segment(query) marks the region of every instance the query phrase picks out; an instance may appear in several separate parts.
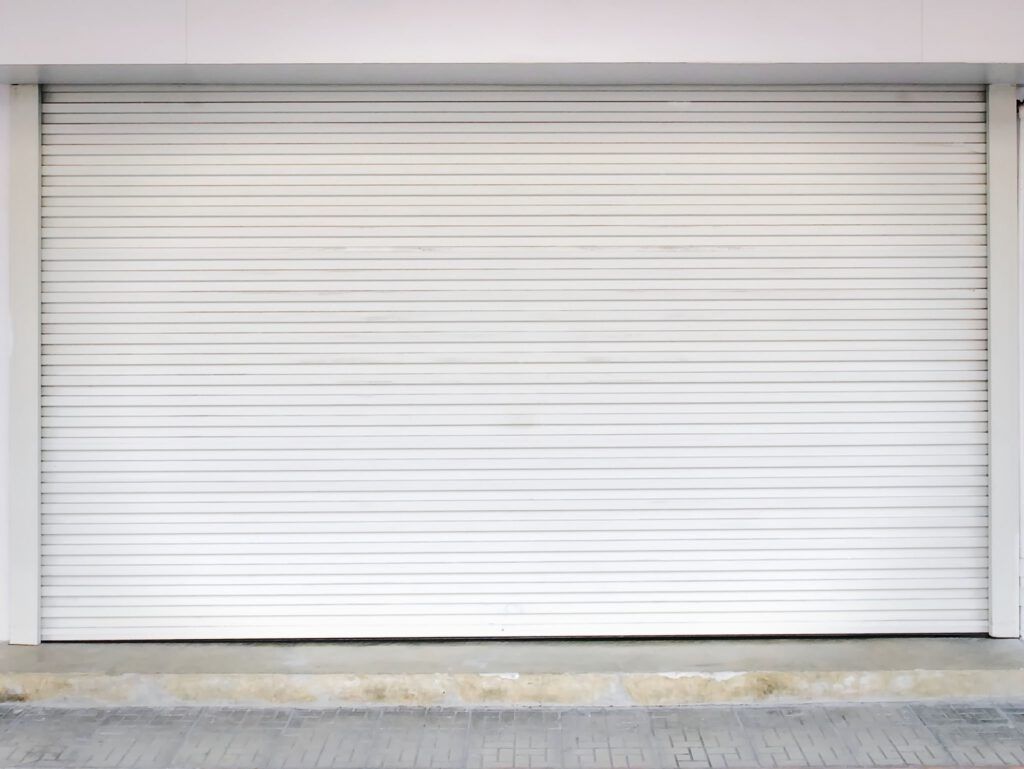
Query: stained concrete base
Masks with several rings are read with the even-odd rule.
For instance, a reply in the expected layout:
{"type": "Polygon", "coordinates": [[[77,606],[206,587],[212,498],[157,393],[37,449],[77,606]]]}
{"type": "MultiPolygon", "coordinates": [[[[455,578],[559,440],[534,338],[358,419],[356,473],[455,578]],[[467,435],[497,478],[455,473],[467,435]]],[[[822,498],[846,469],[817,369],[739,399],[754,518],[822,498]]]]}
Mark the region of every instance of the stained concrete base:
{"type": "Polygon", "coordinates": [[[0,700],[37,701],[52,704],[236,704],[276,706],[409,705],[486,706],[539,705],[585,706],[670,705],[709,703],[995,698],[1024,698],[1024,642],[978,638],[879,638],[871,639],[760,640],[528,641],[377,643],[60,643],[34,647],[0,646],[0,700]]]}

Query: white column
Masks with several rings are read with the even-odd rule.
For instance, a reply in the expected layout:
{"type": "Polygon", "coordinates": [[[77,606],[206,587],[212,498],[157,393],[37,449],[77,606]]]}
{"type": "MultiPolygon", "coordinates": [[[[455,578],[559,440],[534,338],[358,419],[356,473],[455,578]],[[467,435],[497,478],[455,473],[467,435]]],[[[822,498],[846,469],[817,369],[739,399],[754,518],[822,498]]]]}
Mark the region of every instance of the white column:
{"type": "Polygon", "coordinates": [[[20,85],[12,88],[11,111],[10,262],[10,291],[13,338],[11,361],[10,464],[10,642],[20,644],[37,644],[40,640],[40,397],[40,115],[39,86],[20,85]]]}
{"type": "Polygon", "coordinates": [[[990,466],[990,635],[998,637],[1018,637],[1020,633],[1020,475],[1021,469],[1019,272],[1017,181],[1017,126],[1016,87],[1007,85],[991,85],[988,90],[988,231],[990,466]]]}

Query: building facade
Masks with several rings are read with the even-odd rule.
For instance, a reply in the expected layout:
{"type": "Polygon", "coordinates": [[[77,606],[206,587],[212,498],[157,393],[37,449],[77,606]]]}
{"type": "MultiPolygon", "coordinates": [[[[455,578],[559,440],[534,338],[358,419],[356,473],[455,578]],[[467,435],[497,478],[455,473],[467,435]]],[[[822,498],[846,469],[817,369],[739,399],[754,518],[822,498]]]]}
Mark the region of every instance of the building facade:
{"type": "Polygon", "coordinates": [[[1020,635],[1020,313],[1017,89],[1024,49],[1011,30],[1024,16],[1018,3],[673,3],[419,4],[174,2],[0,3],[0,74],[6,79],[10,322],[7,574],[10,641],[195,639],[933,634],[1020,635]]]}

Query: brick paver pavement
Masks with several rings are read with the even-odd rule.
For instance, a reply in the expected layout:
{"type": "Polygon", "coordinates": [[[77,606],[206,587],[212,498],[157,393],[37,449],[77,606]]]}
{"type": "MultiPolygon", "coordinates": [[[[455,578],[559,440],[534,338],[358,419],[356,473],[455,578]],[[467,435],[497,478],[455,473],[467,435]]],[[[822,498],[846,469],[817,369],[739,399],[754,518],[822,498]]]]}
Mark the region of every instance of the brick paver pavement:
{"type": "Polygon", "coordinates": [[[0,767],[37,767],[87,769],[470,769],[558,768],[593,769],[792,767],[1024,766],[1024,702],[976,703],[940,703],[674,707],[666,708],[538,708],[492,709],[427,708],[303,709],[286,708],[184,707],[59,708],[17,704],[0,705],[0,767]]]}

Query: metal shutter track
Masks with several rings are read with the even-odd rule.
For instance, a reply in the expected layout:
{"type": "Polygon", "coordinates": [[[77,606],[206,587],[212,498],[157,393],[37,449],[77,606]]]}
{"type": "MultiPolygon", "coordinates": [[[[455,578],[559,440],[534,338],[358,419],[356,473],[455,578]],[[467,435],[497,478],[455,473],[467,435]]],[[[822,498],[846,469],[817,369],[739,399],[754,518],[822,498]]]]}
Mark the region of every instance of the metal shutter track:
{"type": "Polygon", "coordinates": [[[182,86],[48,87],[44,98],[43,629],[45,639],[97,639],[985,632],[987,625],[986,151],[983,92],[974,88],[386,88],[182,86]]]}

